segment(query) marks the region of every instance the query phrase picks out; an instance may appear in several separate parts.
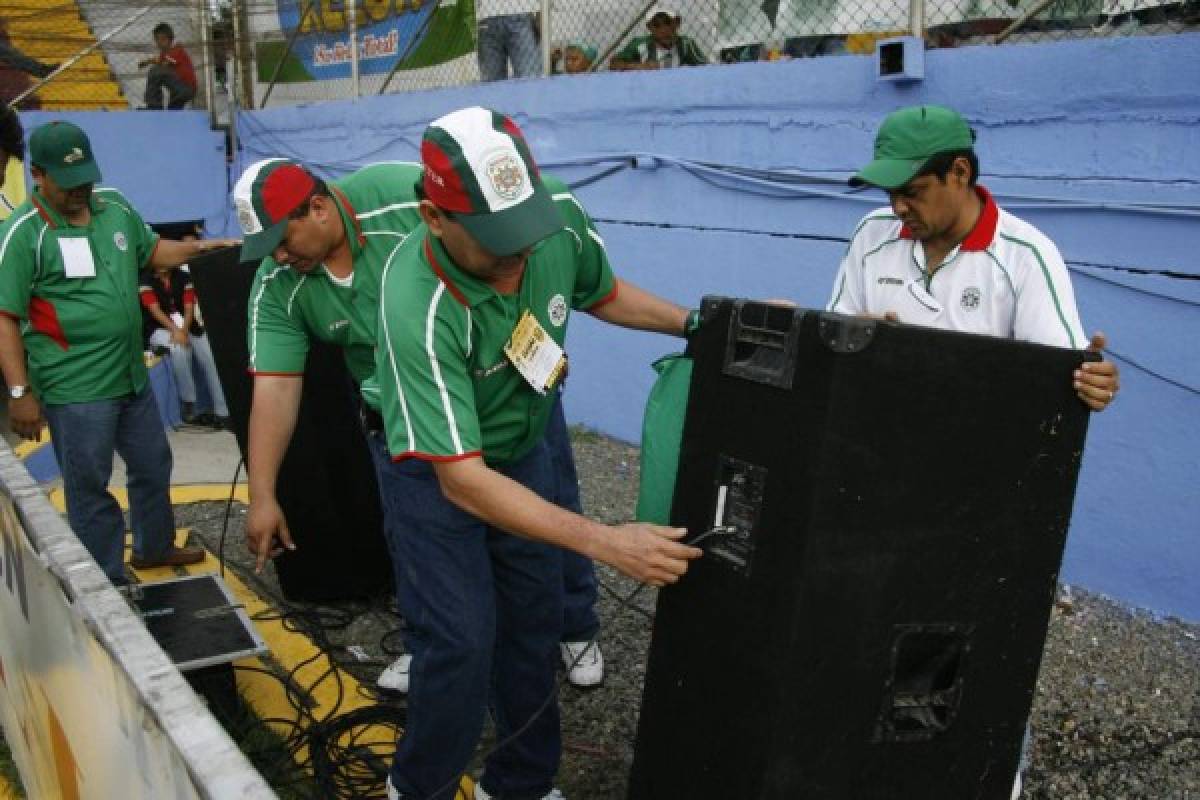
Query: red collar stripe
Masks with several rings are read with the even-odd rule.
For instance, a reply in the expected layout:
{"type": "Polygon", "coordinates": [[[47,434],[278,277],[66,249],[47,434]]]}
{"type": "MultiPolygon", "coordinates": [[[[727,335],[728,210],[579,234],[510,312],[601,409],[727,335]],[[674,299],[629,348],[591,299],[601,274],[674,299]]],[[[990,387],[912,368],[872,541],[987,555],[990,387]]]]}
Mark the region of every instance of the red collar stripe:
{"type": "Polygon", "coordinates": [[[365,245],[365,236],[362,230],[360,221],[358,219],[356,211],[346,195],[341,190],[333,186],[329,186],[331,191],[343,207],[347,215],[353,224],[357,241],[360,247],[365,245]]]}
{"type": "MultiPolygon", "coordinates": [[[[986,250],[991,244],[995,238],[999,217],[999,210],[991,194],[985,187],[978,185],[974,188],[977,195],[983,203],[983,208],[973,228],[959,245],[960,250],[968,252],[978,252],[986,250]]],[[[914,239],[913,234],[907,225],[902,225],[899,234],[900,238],[907,239],[914,239]]]]}
{"type": "Polygon", "coordinates": [[[41,217],[51,229],[57,228],[53,219],[49,213],[37,199],[36,195],[30,195],[30,199],[41,217]]]}
{"type": "Polygon", "coordinates": [[[453,283],[437,261],[436,257],[428,237],[424,241],[425,254],[432,269],[437,276],[447,288],[451,294],[459,303],[465,307],[469,306],[468,301],[459,288],[453,283]]]}

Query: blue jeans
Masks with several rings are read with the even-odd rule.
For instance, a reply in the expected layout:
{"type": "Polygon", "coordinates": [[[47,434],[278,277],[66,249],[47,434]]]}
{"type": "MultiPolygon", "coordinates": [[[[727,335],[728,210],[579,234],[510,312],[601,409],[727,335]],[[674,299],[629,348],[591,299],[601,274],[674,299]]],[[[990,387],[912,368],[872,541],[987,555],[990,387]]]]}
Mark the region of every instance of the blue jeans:
{"type": "Polygon", "coordinates": [[[172,370],[175,377],[180,399],[183,403],[195,404],[197,400],[197,393],[193,370],[193,354],[202,369],[213,408],[213,413],[218,417],[227,418],[229,413],[212,352],[206,334],[193,334],[189,337],[190,345],[185,347],[172,342],[170,332],[163,328],[158,328],[150,335],[148,342],[151,347],[164,347],[169,350],[172,370]]]}
{"type": "Polygon", "coordinates": [[[511,61],[513,79],[540,76],[543,71],[542,59],[534,26],[534,15],[530,12],[489,17],[478,21],[477,59],[482,80],[486,82],[509,79],[508,65],[511,61]]]}
{"type": "MultiPolygon", "coordinates": [[[[556,668],[562,623],[562,558],[558,548],[506,534],[459,509],[444,498],[432,464],[415,459],[383,463],[382,435],[371,434],[372,450],[378,462],[386,531],[397,572],[399,610],[408,623],[406,645],[411,654],[407,729],[399,744],[391,771],[391,783],[403,796],[434,800],[454,798],[458,777],[470,762],[490,703],[499,742],[523,728],[522,734],[486,759],[483,783],[488,792],[505,800],[543,797],[551,788],[561,754],[556,668]]],[[[558,484],[549,448],[543,440],[525,457],[498,470],[553,503],[558,484]]]]}
{"type": "Polygon", "coordinates": [[[108,490],[114,449],[126,463],[134,556],[154,560],[166,554],[173,544],[175,526],[169,493],[173,457],[149,385],[139,393],[109,400],[45,406],[54,452],[62,472],[69,524],[114,585],[126,583],[123,562],[125,523],[121,508],[108,490]]]}
{"type": "MultiPolygon", "coordinates": [[[[595,608],[597,599],[597,582],[593,560],[573,551],[561,550],[562,555],[564,622],[561,640],[572,642],[588,641],[595,637],[600,627],[595,608]]],[[[556,403],[548,422],[545,434],[545,440],[553,460],[558,481],[557,505],[582,515],[578,478],[560,398],[556,403]]]]}

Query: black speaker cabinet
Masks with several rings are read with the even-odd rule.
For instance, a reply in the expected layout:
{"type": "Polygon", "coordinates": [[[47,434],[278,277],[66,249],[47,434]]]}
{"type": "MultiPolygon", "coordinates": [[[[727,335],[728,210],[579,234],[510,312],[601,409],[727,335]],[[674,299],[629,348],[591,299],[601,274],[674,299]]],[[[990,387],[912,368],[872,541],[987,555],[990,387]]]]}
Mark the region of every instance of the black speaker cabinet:
{"type": "MultiPolygon", "coordinates": [[[[376,476],[358,421],[354,384],[345,366],[340,348],[314,341],[309,353],[298,423],[278,476],[277,495],[298,549],[274,559],[280,584],[287,599],[320,602],[367,598],[393,592],[391,564],[383,534],[376,476]]],[[[236,247],[199,256],[189,264],[240,450],[245,456],[252,392],[246,335],[248,300],[257,263],[239,263],[236,247]]]]}
{"type": "Polygon", "coordinates": [[[722,298],[705,298],[673,509],[673,521],[695,535],[719,526],[729,531],[704,540],[705,554],[678,584],[660,593],[629,791],[632,800],[1008,800],[1031,702],[1068,527],[1089,414],[1071,389],[1071,374],[1087,353],[722,298]]]}

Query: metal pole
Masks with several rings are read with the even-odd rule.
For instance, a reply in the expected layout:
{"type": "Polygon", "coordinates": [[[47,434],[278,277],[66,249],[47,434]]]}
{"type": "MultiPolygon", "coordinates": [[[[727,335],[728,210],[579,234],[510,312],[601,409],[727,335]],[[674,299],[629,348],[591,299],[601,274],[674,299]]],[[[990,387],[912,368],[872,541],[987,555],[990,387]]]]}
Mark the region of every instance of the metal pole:
{"type": "Polygon", "coordinates": [[[202,66],[204,77],[205,102],[210,118],[210,125],[215,123],[215,106],[214,65],[212,53],[208,0],[199,0],[201,44],[203,57],[202,66]]]}
{"type": "Polygon", "coordinates": [[[551,74],[551,26],[550,22],[551,4],[551,0],[542,0],[541,4],[540,21],[540,32],[543,66],[543,74],[547,76],[551,74]]]}
{"type": "Polygon", "coordinates": [[[357,20],[357,0],[348,0],[348,12],[349,40],[351,52],[351,73],[353,96],[357,100],[360,96],[360,87],[358,41],[357,20]]]}
{"type": "Polygon", "coordinates": [[[608,59],[616,50],[624,39],[645,16],[659,0],[650,0],[641,9],[631,20],[625,28],[619,35],[602,53],[593,63],[588,71],[593,72],[597,71],[602,63],[606,63],[608,59]]]}
{"type": "Polygon", "coordinates": [[[8,108],[15,108],[19,103],[64,72],[87,55],[95,50],[119,33],[123,31],[158,5],[154,3],[136,13],[112,31],[81,50],[73,56],[62,63],[50,74],[36,82],[24,91],[8,102],[8,108]]]}
{"type": "Polygon", "coordinates": [[[259,106],[261,109],[266,106],[286,60],[292,51],[296,40],[303,29],[308,16],[313,7],[313,2],[308,2],[304,6],[300,17],[295,28],[289,36],[285,50],[280,56],[274,68],[266,90],[259,106]]]}
{"type": "Polygon", "coordinates": [[[254,106],[253,95],[253,80],[250,75],[249,34],[247,30],[247,21],[245,3],[238,0],[232,0],[231,7],[234,32],[234,54],[238,88],[241,93],[239,100],[239,105],[248,110],[253,110],[254,106]]]}
{"type": "Polygon", "coordinates": [[[1030,8],[994,38],[993,44],[1001,44],[1010,36],[1021,28],[1032,18],[1043,11],[1052,4],[1056,0],[1042,0],[1030,8]]]}
{"type": "Polygon", "coordinates": [[[426,17],[421,27],[412,38],[405,49],[396,60],[393,65],[382,84],[377,94],[381,95],[385,93],[393,78],[428,30],[436,14],[436,9],[426,17]]]}
{"type": "Polygon", "coordinates": [[[910,0],[910,19],[911,35],[917,38],[923,38],[924,34],[925,20],[925,0],[910,0]]]}

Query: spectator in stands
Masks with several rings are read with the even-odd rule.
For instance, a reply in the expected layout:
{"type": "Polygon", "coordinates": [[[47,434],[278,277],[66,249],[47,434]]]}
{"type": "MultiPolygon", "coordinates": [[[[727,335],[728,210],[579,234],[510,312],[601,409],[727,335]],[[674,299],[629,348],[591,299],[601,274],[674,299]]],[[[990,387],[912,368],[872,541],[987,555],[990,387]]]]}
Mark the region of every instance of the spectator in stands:
{"type": "Polygon", "coordinates": [[[197,81],[193,65],[189,55],[181,45],[175,44],[173,28],[166,23],[159,23],[153,30],[154,39],[159,52],[156,56],[139,62],[139,68],[150,67],[146,82],[145,99],[146,108],[152,110],[163,110],[163,92],[167,92],[166,110],[181,110],[195,97],[197,81]]]}
{"type": "MultiPolygon", "coordinates": [[[[186,424],[211,424],[220,429],[228,428],[228,411],[211,349],[203,326],[196,318],[196,300],[191,278],[186,269],[160,265],[141,271],[139,291],[143,310],[143,332],[148,348],[168,350],[182,405],[182,417],[186,424]],[[213,405],[213,415],[206,419],[195,415],[196,387],[192,371],[193,352],[200,364],[213,405]]],[[[190,234],[183,237],[183,241],[195,241],[198,237],[190,234]]]]}
{"type": "Polygon", "coordinates": [[[565,49],[555,49],[551,56],[551,74],[576,74],[589,72],[597,56],[597,50],[594,46],[582,43],[572,43],[567,45],[565,49]]]}
{"type": "Polygon", "coordinates": [[[142,351],[140,314],[136,293],[138,269],[177,266],[204,251],[232,244],[226,241],[176,242],[161,240],[116,189],[92,189],[102,176],[85,132],[69,122],[54,121],[34,129],[29,142],[31,172],[37,187],[0,227],[0,363],[9,392],[9,418],[13,431],[27,439],[40,439],[42,426],[49,423],[54,451],[62,473],[70,526],[114,584],[126,583],[122,557],[126,526],[122,511],[108,489],[115,449],[127,466],[134,568],[183,565],[203,560],[203,550],[174,546],[175,528],[169,492],[172,457],[149,382],[142,351]]]}
{"type": "Polygon", "coordinates": [[[477,58],[482,81],[491,81],[538,76],[542,74],[542,62],[539,47],[539,25],[537,13],[541,6],[540,0],[478,0],[476,7],[478,24],[477,58]],[[508,71],[511,63],[511,77],[508,71]]]}
{"type": "Polygon", "coordinates": [[[657,7],[648,12],[646,25],[651,35],[635,38],[611,59],[610,68],[614,70],[641,70],[703,65],[709,62],[692,38],[679,34],[682,18],[675,10],[657,7]]]}
{"type": "MultiPolygon", "coordinates": [[[[24,157],[24,147],[23,130],[17,113],[5,105],[0,104],[0,190],[4,188],[5,178],[10,158],[21,162],[24,157]]],[[[9,199],[7,192],[0,191],[0,221],[6,219],[11,213],[15,207],[9,199]]]]}

